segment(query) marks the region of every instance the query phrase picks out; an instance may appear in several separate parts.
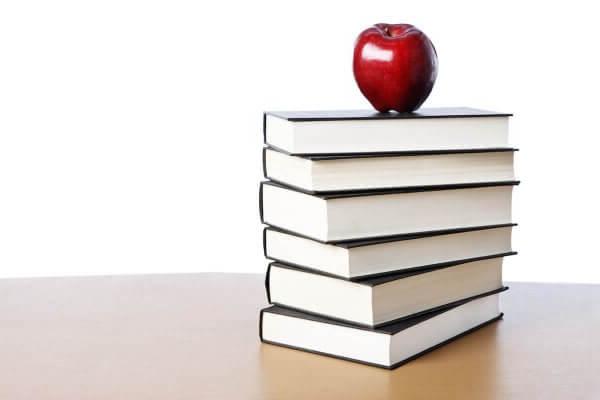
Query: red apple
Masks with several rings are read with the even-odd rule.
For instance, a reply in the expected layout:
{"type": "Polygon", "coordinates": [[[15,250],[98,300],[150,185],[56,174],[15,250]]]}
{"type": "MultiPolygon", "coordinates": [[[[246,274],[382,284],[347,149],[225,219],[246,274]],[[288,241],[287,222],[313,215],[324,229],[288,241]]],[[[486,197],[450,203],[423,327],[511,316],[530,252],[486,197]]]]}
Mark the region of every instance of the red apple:
{"type": "Polygon", "coordinates": [[[386,112],[392,110],[399,112],[410,112],[416,110],[426,99],[432,90],[437,74],[438,65],[436,52],[432,43],[424,33],[410,24],[385,24],[381,23],[367,29],[361,33],[357,39],[354,50],[353,65],[354,77],[362,93],[379,112],[386,112]]]}

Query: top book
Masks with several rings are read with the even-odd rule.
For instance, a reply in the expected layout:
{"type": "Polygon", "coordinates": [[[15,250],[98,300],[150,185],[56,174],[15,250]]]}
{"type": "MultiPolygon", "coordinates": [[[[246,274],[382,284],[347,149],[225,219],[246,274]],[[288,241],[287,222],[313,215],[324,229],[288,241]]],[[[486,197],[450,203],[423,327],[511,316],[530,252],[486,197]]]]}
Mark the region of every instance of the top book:
{"type": "Polygon", "coordinates": [[[469,108],[425,108],[412,113],[379,113],[369,110],[268,112],[264,114],[263,127],[265,144],[293,155],[324,154],[359,154],[405,152],[421,152],[445,150],[499,149],[508,147],[508,118],[513,114],[493,112],[469,108]]]}

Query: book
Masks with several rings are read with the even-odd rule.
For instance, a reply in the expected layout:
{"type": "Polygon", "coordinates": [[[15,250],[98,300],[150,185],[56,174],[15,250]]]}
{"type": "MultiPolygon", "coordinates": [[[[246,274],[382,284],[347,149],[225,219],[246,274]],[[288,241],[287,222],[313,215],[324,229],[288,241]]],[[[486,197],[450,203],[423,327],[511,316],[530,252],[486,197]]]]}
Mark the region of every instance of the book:
{"type": "Polygon", "coordinates": [[[423,188],[345,192],[326,194],[312,194],[272,182],[262,182],[260,188],[260,214],[262,222],[282,229],[325,242],[334,242],[417,233],[512,223],[511,218],[512,188],[518,181],[510,181],[484,184],[460,185],[432,188],[423,188]]]}
{"type": "Polygon", "coordinates": [[[262,310],[260,316],[259,335],[262,342],[334,357],[389,369],[393,369],[479,328],[502,318],[499,303],[499,292],[464,301],[436,311],[375,329],[361,327],[285,308],[274,306],[262,310]]]}
{"type": "Polygon", "coordinates": [[[371,110],[282,112],[265,112],[263,119],[264,140],[266,144],[292,154],[331,154],[370,153],[404,151],[452,150],[465,149],[500,148],[508,147],[508,120],[511,114],[486,111],[468,108],[424,108],[412,113],[379,113],[371,110]]]}
{"type": "Polygon", "coordinates": [[[327,192],[390,188],[395,188],[507,181],[515,180],[513,165],[513,154],[516,149],[484,149],[473,151],[442,151],[422,153],[383,153],[379,155],[313,155],[295,156],[270,148],[264,148],[263,153],[264,176],[269,179],[311,192],[327,192]]]}
{"type": "Polygon", "coordinates": [[[451,264],[441,267],[401,273],[352,281],[277,262],[270,263],[266,279],[267,296],[270,303],[353,323],[371,327],[378,326],[423,312],[428,312],[445,305],[487,292],[497,290],[502,287],[502,256],[516,253],[508,253],[501,256],[496,256],[476,261],[451,264]]]}
{"type": "Polygon", "coordinates": [[[352,280],[410,270],[427,268],[460,261],[473,261],[482,257],[512,252],[511,241],[512,228],[515,224],[466,229],[429,234],[395,236],[383,239],[360,240],[333,244],[324,243],[272,228],[265,228],[263,235],[263,247],[266,258],[352,280]]]}

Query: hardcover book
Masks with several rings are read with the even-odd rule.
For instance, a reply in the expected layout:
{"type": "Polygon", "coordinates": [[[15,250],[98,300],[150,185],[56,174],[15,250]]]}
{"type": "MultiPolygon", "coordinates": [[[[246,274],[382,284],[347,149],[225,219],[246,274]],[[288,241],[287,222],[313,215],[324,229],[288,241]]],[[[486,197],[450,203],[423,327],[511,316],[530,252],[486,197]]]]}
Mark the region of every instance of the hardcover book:
{"type": "Polygon", "coordinates": [[[447,187],[364,191],[348,193],[312,194],[271,182],[262,182],[260,189],[260,212],[262,222],[282,229],[325,242],[335,242],[446,230],[477,227],[512,223],[511,212],[512,190],[517,181],[471,185],[455,185],[447,187]]]}
{"type": "Polygon", "coordinates": [[[465,229],[429,234],[396,236],[383,239],[360,240],[333,244],[324,243],[272,228],[265,228],[263,238],[264,252],[266,258],[352,280],[410,270],[428,268],[461,261],[473,261],[479,258],[512,252],[511,237],[513,224],[465,229]]]}
{"type": "Polygon", "coordinates": [[[380,113],[369,110],[284,112],[267,112],[263,116],[264,143],[292,154],[328,154],[373,153],[387,152],[503,148],[508,147],[508,120],[511,114],[486,111],[468,108],[424,108],[412,113],[380,113]]]}
{"type": "Polygon", "coordinates": [[[271,148],[264,148],[263,153],[264,177],[310,192],[327,192],[398,188],[509,181],[515,180],[513,165],[513,154],[516,149],[484,149],[473,151],[442,151],[422,153],[383,153],[379,155],[363,155],[293,156],[271,148]]]}
{"type": "Polygon", "coordinates": [[[496,290],[502,287],[502,256],[495,256],[476,261],[454,264],[422,270],[398,273],[384,276],[352,281],[276,262],[270,264],[266,280],[266,286],[269,303],[271,303],[365,326],[380,326],[419,313],[428,312],[442,306],[484,293],[496,290]]]}
{"type": "Polygon", "coordinates": [[[374,329],[362,327],[276,306],[269,307],[261,311],[259,334],[263,342],[334,357],[389,369],[395,368],[451,341],[501,318],[498,292],[486,296],[470,299],[439,310],[374,329]]]}

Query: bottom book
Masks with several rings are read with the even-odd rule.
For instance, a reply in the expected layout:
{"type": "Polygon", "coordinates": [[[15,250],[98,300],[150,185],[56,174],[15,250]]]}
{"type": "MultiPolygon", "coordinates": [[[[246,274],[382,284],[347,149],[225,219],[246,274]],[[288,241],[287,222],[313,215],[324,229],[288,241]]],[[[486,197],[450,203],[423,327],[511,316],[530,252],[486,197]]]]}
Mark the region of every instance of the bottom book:
{"type": "Polygon", "coordinates": [[[453,305],[453,306],[373,329],[337,321],[277,306],[272,306],[262,310],[260,320],[260,337],[263,342],[334,357],[389,369],[395,368],[455,339],[481,327],[502,318],[499,302],[499,294],[493,294],[453,305]]]}

